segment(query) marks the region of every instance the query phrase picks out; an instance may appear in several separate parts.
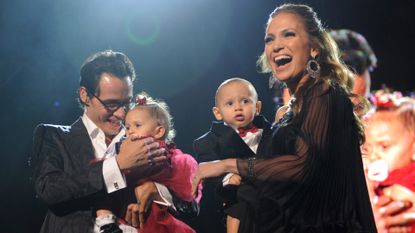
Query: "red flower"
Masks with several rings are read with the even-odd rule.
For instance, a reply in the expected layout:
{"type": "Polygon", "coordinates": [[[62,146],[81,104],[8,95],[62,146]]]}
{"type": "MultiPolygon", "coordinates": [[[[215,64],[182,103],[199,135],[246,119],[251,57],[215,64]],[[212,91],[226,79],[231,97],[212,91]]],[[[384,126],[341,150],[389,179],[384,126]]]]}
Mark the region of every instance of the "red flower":
{"type": "Polygon", "coordinates": [[[384,109],[393,107],[399,105],[399,99],[402,98],[402,93],[400,92],[392,92],[392,93],[387,90],[379,90],[370,96],[370,100],[373,105],[378,108],[384,109]]]}
{"type": "Polygon", "coordinates": [[[146,105],[146,101],[147,103],[146,98],[147,97],[143,97],[137,96],[135,100],[136,104],[141,105],[146,105]]]}
{"type": "Polygon", "coordinates": [[[387,94],[382,94],[384,95],[372,95],[370,98],[372,104],[379,108],[388,108],[394,106],[394,102],[391,97],[387,94]]]}

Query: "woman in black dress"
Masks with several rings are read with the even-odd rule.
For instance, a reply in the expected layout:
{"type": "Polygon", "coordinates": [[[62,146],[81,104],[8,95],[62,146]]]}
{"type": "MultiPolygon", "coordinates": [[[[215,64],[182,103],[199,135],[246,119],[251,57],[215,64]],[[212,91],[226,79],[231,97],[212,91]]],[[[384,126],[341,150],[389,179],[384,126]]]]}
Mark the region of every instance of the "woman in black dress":
{"type": "Polygon", "coordinates": [[[230,172],[240,174],[243,179],[250,180],[259,190],[260,194],[257,201],[253,202],[251,218],[241,221],[239,232],[323,233],[360,232],[376,232],[372,211],[366,185],[359,146],[364,140],[361,123],[353,111],[353,105],[350,99],[353,95],[350,91],[353,74],[340,62],[337,46],[322,26],[314,11],[306,5],[285,4],[273,10],[267,23],[264,52],[258,62],[265,73],[270,71],[276,79],[285,83],[292,96],[288,110],[275,126],[269,154],[261,155],[261,159],[231,159],[201,164],[194,180],[194,186],[205,178],[218,176],[230,172]]]}

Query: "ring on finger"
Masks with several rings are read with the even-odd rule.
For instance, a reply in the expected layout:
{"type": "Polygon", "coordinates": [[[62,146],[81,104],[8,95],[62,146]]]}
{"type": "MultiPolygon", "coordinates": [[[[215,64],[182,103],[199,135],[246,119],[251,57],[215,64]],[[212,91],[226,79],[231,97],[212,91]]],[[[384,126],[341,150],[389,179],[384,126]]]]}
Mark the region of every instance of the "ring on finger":
{"type": "Polygon", "coordinates": [[[150,146],[148,145],[146,145],[146,149],[147,149],[146,153],[148,158],[150,158],[151,157],[153,153],[150,146]]]}
{"type": "Polygon", "coordinates": [[[154,166],[155,164],[155,162],[153,158],[149,158],[148,161],[148,165],[150,166],[154,166]]]}
{"type": "Polygon", "coordinates": [[[148,157],[149,160],[154,158],[155,156],[155,154],[151,153],[150,154],[149,152],[148,157]]]}

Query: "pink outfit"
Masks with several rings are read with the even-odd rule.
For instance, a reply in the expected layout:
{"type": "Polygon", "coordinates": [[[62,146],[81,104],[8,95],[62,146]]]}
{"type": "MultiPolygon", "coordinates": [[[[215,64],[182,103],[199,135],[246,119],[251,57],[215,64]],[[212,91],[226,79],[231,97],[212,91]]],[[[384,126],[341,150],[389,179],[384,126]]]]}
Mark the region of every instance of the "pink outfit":
{"type": "MultiPolygon", "coordinates": [[[[175,148],[167,149],[169,155],[170,164],[164,164],[160,166],[149,167],[149,169],[135,171],[131,171],[127,176],[127,178],[136,177],[145,177],[138,180],[137,184],[143,183],[147,181],[153,181],[164,185],[180,199],[189,202],[194,200],[191,189],[192,187],[192,179],[198,168],[198,164],[192,156],[184,153],[180,150],[175,148]]],[[[195,233],[195,230],[176,218],[168,212],[168,207],[152,203],[151,209],[149,215],[144,224],[143,228],[138,231],[141,233],[195,233]]],[[[200,202],[201,195],[199,195],[196,200],[196,202],[200,202]]],[[[201,193],[201,184],[199,187],[199,193],[201,193]]]]}

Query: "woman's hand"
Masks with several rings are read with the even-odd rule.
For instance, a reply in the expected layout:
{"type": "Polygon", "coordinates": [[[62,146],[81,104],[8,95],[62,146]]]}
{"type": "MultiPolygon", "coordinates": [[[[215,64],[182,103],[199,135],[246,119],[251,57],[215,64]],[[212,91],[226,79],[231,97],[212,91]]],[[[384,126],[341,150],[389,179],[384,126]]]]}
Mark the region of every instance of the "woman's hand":
{"type": "Polygon", "coordinates": [[[241,176],[237,175],[238,174],[233,174],[229,179],[228,184],[231,185],[240,185],[241,183],[241,176]]]}
{"type": "Polygon", "coordinates": [[[220,161],[220,160],[210,162],[200,163],[197,171],[194,177],[193,176],[192,188],[192,192],[195,197],[199,196],[198,195],[197,191],[198,189],[198,185],[206,178],[216,177],[228,172],[237,173],[236,160],[237,159],[226,159],[228,160],[224,160],[220,161]]]}

